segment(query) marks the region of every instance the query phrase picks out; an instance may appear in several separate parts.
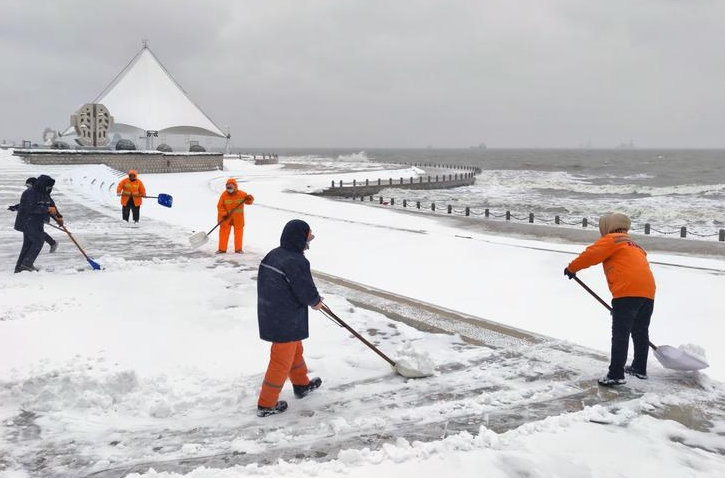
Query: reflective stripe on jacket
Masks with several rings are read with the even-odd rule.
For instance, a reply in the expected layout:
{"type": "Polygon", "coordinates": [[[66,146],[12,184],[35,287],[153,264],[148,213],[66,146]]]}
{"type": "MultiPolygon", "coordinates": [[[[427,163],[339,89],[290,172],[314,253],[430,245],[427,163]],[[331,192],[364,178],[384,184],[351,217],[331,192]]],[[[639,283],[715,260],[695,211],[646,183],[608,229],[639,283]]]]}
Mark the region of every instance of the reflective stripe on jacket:
{"type": "Polygon", "coordinates": [[[146,196],[146,190],[141,180],[137,179],[133,181],[126,177],[119,182],[117,188],[117,194],[121,194],[121,203],[124,207],[128,202],[129,198],[133,197],[134,205],[139,207],[142,203],[142,196],[146,196]]]}
{"type": "Polygon", "coordinates": [[[250,204],[248,199],[249,195],[243,191],[239,190],[235,190],[235,192],[231,194],[225,191],[220,196],[217,206],[218,213],[217,222],[221,222],[225,218],[229,219],[231,217],[232,223],[235,225],[244,226],[244,204],[250,204]]]}
{"type": "Polygon", "coordinates": [[[280,241],[281,245],[268,253],[261,262],[258,273],[257,282],[258,304],[257,302],[259,333],[262,340],[273,342],[289,342],[306,339],[309,335],[308,316],[308,308],[315,305],[321,300],[313,279],[309,262],[303,253],[310,228],[304,221],[293,220],[285,227],[280,241]]]}

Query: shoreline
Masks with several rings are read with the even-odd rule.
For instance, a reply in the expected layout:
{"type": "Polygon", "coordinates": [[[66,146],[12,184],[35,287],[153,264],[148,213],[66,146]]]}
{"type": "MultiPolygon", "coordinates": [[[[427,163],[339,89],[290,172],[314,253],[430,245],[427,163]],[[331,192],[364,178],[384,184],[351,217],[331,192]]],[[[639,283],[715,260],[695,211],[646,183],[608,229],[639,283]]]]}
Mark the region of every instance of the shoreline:
{"type": "MultiPolygon", "coordinates": [[[[553,243],[585,246],[597,240],[600,236],[597,224],[587,229],[582,228],[578,229],[565,226],[556,226],[515,222],[493,219],[469,218],[441,213],[417,212],[410,210],[389,207],[389,211],[404,214],[422,214],[427,218],[433,218],[453,227],[474,233],[495,235],[525,240],[533,240],[553,243]]],[[[712,259],[725,260],[725,242],[673,237],[665,237],[631,233],[631,237],[643,248],[649,253],[660,253],[684,255],[712,259]]],[[[377,206],[373,204],[358,203],[368,207],[377,206]]]]}

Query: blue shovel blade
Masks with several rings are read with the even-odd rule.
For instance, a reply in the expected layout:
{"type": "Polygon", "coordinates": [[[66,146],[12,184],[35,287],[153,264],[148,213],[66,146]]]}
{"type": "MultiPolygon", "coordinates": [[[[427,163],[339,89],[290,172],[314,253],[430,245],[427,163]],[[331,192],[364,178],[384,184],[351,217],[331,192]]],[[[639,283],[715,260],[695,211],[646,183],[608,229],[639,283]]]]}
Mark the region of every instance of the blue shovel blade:
{"type": "Polygon", "coordinates": [[[172,207],[173,201],[173,197],[170,195],[162,193],[158,195],[158,203],[163,206],[168,207],[172,207]]]}

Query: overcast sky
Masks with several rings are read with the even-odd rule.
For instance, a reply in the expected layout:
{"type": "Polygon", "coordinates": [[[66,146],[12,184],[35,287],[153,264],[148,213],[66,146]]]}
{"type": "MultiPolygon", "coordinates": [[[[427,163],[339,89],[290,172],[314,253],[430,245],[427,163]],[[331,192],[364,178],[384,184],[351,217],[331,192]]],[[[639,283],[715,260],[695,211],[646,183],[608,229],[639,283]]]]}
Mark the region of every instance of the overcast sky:
{"type": "Polygon", "coordinates": [[[223,130],[230,126],[235,147],[466,147],[484,142],[490,147],[613,147],[631,140],[637,147],[725,147],[725,0],[203,0],[41,0],[0,0],[0,139],[41,141],[44,128],[65,129],[74,110],[95,98],[141,49],[143,39],[186,92],[223,130]]]}

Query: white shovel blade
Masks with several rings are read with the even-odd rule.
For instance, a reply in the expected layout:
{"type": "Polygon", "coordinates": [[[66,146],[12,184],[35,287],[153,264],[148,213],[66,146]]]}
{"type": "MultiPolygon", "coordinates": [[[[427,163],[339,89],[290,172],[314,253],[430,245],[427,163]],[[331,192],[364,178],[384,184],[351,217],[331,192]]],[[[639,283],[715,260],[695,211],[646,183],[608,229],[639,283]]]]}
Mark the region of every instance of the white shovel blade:
{"type": "Polygon", "coordinates": [[[654,354],[663,367],[670,369],[685,371],[694,371],[703,369],[708,367],[709,365],[701,359],[681,349],[666,345],[656,347],[658,348],[654,350],[654,354]]]}
{"type": "Polygon", "coordinates": [[[207,242],[208,242],[209,238],[207,234],[203,231],[199,231],[189,237],[189,241],[191,246],[195,248],[199,247],[207,242]]]}
{"type": "Polygon", "coordinates": [[[433,371],[425,371],[410,367],[400,363],[395,363],[397,364],[393,367],[396,372],[400,375],[407,378],[422,378],[434,375],[433,374],[433,371]]]}
{"type": "Polygon", "coordinates": [[[428,359],[427,355],[416,356],[410,355],[405,357],[400,357],[396,362],[393,368],[400,375],[407,378],[421,378],[431,376],[434,374],[434,369],[433,362],[428,359]]]}

